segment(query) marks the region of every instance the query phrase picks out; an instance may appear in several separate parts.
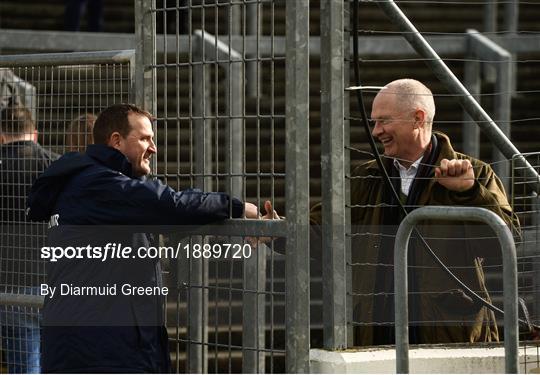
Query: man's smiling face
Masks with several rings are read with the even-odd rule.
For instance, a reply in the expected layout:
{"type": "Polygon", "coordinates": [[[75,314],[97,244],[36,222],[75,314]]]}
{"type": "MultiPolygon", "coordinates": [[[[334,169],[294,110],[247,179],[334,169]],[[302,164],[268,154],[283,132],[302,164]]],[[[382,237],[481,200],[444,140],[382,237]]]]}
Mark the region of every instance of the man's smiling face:
{"type": "Polygon", "coordinates": [[[136,113],[131,113],[128,115],[128,119],[131,129],[131,130],[126,137],[120,137],[119,144],[116,148],[125,155],[132,165],[133,176],[141,176],[149,174],[151,170],[150,165],[150,157],[158,151],[153,140],[154,135],[151,122],[147,117],[136,113]]]}
{"type": "Polygon", "coordinates": [[[413,162],[422,151],[422,146],[418,139],[420,129],[415,124],[415,108],[402,108],[404,106],[397,102],[398,95],[388,94],[381,92],[374,99],[372,107],[371,117],[375,124],[371,134],[384,145],[384,153],[386,156],[408,161],[413,162]]]}

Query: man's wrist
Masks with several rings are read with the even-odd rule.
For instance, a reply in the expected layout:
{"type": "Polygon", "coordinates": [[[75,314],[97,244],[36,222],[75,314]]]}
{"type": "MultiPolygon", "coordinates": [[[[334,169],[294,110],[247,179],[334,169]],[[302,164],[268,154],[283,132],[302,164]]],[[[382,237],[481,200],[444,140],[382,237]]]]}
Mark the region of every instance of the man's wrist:
{"type": "Polygon", "coordinates": [[[457,196],[462,197],[466,195],[470,195],[472,192],[474,195],[475,191],[479,189],[479,184],[475,179],[473,183],[470,187],[460,191],[454,191],[454,192],[457,196]]]}

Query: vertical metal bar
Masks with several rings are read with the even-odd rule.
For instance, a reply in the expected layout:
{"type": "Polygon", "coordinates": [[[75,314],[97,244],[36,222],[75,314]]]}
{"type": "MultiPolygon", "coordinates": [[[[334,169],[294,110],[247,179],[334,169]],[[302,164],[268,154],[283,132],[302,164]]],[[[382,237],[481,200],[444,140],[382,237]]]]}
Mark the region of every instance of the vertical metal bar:
{"type": "MultiPolygon", "coordinates": [[[[242,12],[241,3],[230,2],[229,9],[229,29],[228,62],[225,67],[226,111],[229,117],[227,123],[227,163],[229,175],[228,191],[230,195],[244,198],[244,143],[245,133],[243,116],[244,112],[244,51],[235,54],[231,44],[232,36],[240,35],[242,30],[242,12]]],[[[242,335],[244,347],[256,348],[259,341],[258,334],[258,322],[253,320],[257,318],[257,293],[258,287],[256,282],[257,278],[257,259],[261,257],[257,254],[255,259],[245,259],[243,263],[243,304],[242,315],[243,328],[242,335]],[[245,292],[247,288],[255,291],[245,292]]],[[[257,351],[243,349],[243,372],[258,373],[257,365],[257,351]]],[[[242,241],[238,237],[235,241],[242,241]]],[[[219,55],[216,52],[216,60],[219,55]]]]}
{"type": "Polygon", "coordinates": [[[135,98],[135,103],[151,113],[155,114],[157,107],[157,97],[155,67],[156,55],[156,23],[154,10],[155,8],[155,0],[135,0],[136,49],[135,98]]]}
{"type": "MultiPolygon", "coordinates": [[[[345,182],[344,200],[345,214],[345,227],[346,271],[346,308],[347,330],[347,347],[352,347],[354,343],[353,340],[353,327],[351,323],[353,320],[352,286],[352,268],[350,265],[352,260],[351,246],[352,248],[351,236],[347,236],[351,231],[351,213],[350,206],[351,202],[350,183],[350,179],[346,177],[345,182]]],[[[344,38],[343,42],[344,46],[344,87],[349,87],[350,77],[350,65],[347,58],[350,54],[350,48],[351,44],[348,42],[350,39],[350,17],[344,16],[344,38]]],[[[347,147],[351,145],[350,134],[350,98],[349,91],[344,91],[344,143],[347,147]]],[[[351,170],[350,157],[350,151],[346,146],[344,156],[344,165],[345,175],[349,174],[351,170]]],[[[350,2],[345,2],[344,7],[344,15],[350,15],[350,2]]]]}
{"type": "MultiPolygon", "coordinates": [[[[242,16],[242,1],[237,2],[233,0],[229,0],[229,43],[232,36],[241,34],[242,16]]],[[[231,45],[231,43],[228,44],[231,45]]]]}
{"type": "MultiPolygon", "coordinates": [[[[473,99],[465,88],[407,17],[394,2],[393,0],[381,0],[376,3],[402,32],[403,36],[420,55],[425,58],[426,63],[438,78],[446,87],[451,94],[456,95],[462,106],[477,123],[498,149],[509,159],[516,155],[521,155],[519,151],[500,130],[495,123],[480,105],[473,99]]],[[[517,161],[519,165],[525,167],[522,170],[525,175],[531,177],[536,181],[540,181],[540,177],[534,169],[522,156],[518,156],[517,161]]]]}
{"type": "MultiPolygon", "coordinates": [[[[266,246],[262,245],[259,249],[256,249],[254,256],[244,260],[243,267],[243,287],[245,291],[243,295],[243,322],[242,341],[244,348],[243,353],[242,372],[247,373],[265,373],[265,352],[260,350],[265,347],[266,322],[265,305],[265,296],[264,292],[266,288],[266,246]]],[[[258,98],[259,90],[259,72],[258,61],[245,63],[236,63],[232,71],[240,75],[239,83],[243,87],[233,87],[232,90],[237,90],[241,98],[245,100],[243,91],[244,77],[242,69],[246,65],[246,95],[258,98]]],[[[248,57],[258,59],[258,40],[260,33],[261,21],[259,17],[260,13],[260,4],[254,2],[246,5],[244,16],[248,35],[256,36],[257,40],[256,53],[248,55],[248,57]]],[[[232,21],[234,25],[240,26],[240,9],[238,5],[233,12],[232,21]]],[[[234,111],[244,110],[243,102],[241,107],[234,111]]],[[[231,31],[236,33],[237,29],[233,27],[231,31]]],[[[243,138],[245,130],[242,123],[243,138]]],[[[239,124],[233,128],[239,129],[239,124]]],[[[242,54],[245,57],[245,48],[242,54]]],[[[243,164],[244,156],[241,157],[243,164]]]]}
{"type": "MultiPolygon", "coordinates": [[[[512,75],[511,54],[499,50],[499,60],[496,66],[496,80],[495,89],[496,93],[495,98],[495,117],[498,125],[502,132],[506,137],[510,138],[511,103],[512,92],[512,75]]],[[[502,181],[505,188],[506,192],[510,192],[510,164],[500,150],[494,148],[493,157],[494,163],[493,169],[502,181]]]]}
{"type": "MultiPolygon", "coordinates": [[[[137,71],[136,70],[136,54],[134,53],[131,57],[129,63],[129,78],[128,76],[129,81],[128,86],[129,84],[128,91],[129,89],[128,98],[129,103],[136,103],[137,100],[136,95],[137,95],[136,78],[137,71]]],[[[92,107],[93,111],[95,111],[94,95],[92,95],[93,102],[92,107]]],[[[94,69],[92,72],[92,78],[94,79],[93,74],[94,76],[94,69]]],[[[93,85],[95,86],[95,81],[93,85]]],[[[92,89],[95,90],[95,87],[92,89]]]]}
{"type": "Polygon", "coordinates": [[[265,309],[265,296],[264,292],[266,283],[266,245],[260,245],[254,252],[253,256],[244,260],[243,288],[249,291],[245,291],[243,297],[243,326],[242,339],[243,347],[248,348],[243,350],[242,373],[265,373],[265,362],[264,351],[260,351],[265,345],[265,322],[266,318],[265,309]]]}
{"type": "MultiPolygon", "coordinates": [[[[504,31],[512,35],[516,35],[518,31],[519,15],[519,0],[510,0],[506,2],[504,10],[504,31]]],[[[514,96],[517,89],[517,71],[516,54],[513,52],[512,57],[513,62],[511,64],[512,86],[512,96],[514,96]]]]}
{"type": "Polygon", "coordinates": [[[309,189],[305,186],[309,179],[309,0],[291,0],[286,2],[286,148],[286,211],[288,232],[287,239],[286,272],[286,372],[309,373],[310,322],[309,273],[309,189]]]}
{"type": "Polygon", "coordinates": [[[212,115],[211,100],[211,77],[209,69],[204,63],[203,53],[204,49],[204,42],[199,36],[199,34],[194,34],[195,38],[194,54],[193,83],[193,117],[196,117],[193,121],[195,143],[194,150],[196,181],[195,185],[199,188],[209,192],[212,188],[212,179],[210,175],[212,170],[212,125],[210,117],[212,115]]]}
{"type": "Polygon", "coordinates": [[[519,11],[519,0],[509,0],[505,2],[504,15],[504,31],[510,33],[515,33],[518,31],[519,11]]]}
{"type": "MultiPolygon", "coordinates": [[[[193,60],[195,64],[193,68],[193,118],[193,122],[195,143],[193,152],[195,165],[194,171],[196,175],[195,182],[197,187],[206,191],[211,190],[211,180],[212,146],[211,121],[206,117],[211,114],[210,83],[210,76],[204,63],[205,44],[199,33],[195,34],[194,53],[193,60]]],[[[208,341],[208,308],[208,294],[207,289],[202,287],[207,286],[208,274],[207,261],[202,258],[196,259],[191,259],[191,270],[190,285],[191,289],[188,302],[190,319],[189,324],[189,340],[201,343],[208,341]]],[[[207,363],[206,359],[207,345],[190,343],[189,348],[189,373],[207,373],[207,363]]],[[[193,242],[201,245],[205,243],[202,237],[194,236],[193,242]]]]}
{"type": "MultiPolygon", "coordinates": [[[[228,193],[239,198],[243,198],[244,148],[244,122],[242,117],[244,112],[244,86],[243,63],[241,55],[229,52],[229,62],[225,68],[226,106],[229,118],[227,132],[228,148],[229,152],[227,153],[230,178],[229,189],[228,193]]],[[[216,53],[216,61],[220,58],[216,53]]]]}
{"type": "MultiPolygon", "coordinates": [[[[533,300],[534,302],[533,306],[534,310],[533,312],[533,316],[538,317],[540,314],[540,265],[538,261],[533,261],[533,294],[533,300]]],[[[533,238],[537,239],[540,237],[540,233],[538,233],[540,226],[540,196],[532,197],[532,209],[533,213],[532,224],[532,234],[533,238]]],[[[533,256],[536,257],[540,254],[540,250],[536,246],[534,251],[533,256]]]]}
{"type": "Polygon", "coordinates": [[[484,6],[484,32],[489,33],[493,33],[497,31],[497,8],[498,2],[495,0],[487,0],[484,6]]]}
{"type": "Polygon", "coordinates": [[[258,59],[259,59],[258,47],[260,34],[261,34],[263,14],[262,13],[262,7],[258,0],[246,5],[247,9],[246,22],[247,20],[247,33],[250,37],[254,36],[256,38],[257,46],[257,53],[248,55],[248,58],[258,60],[249,62],[246,64],[247,78],[246,87],[247,95],[251,97],[259,97],[260,93],[260,78],[261,78],[258,59]]]}
{"type": "MultiPolygon", "coordinates": [[[[474,30],[467,30],[466,45],[466,59],[464,69],[464,85],[472,96],[480,103],[481,82],[480,67],[480,62],[476,60],[478,57],[474,52],[471,34],[478,32],[474,30]]],[[[480,128],[474,124],[474,121],[464,109],[463,114],[463,152],[476,158],[480,158],[480,128]]]]}
{"type": "Polygon", "coordinates": [[[321,0],[321,142],[322,218],[323,308],[324,336],[324,348],[330,350],[347,348],[346,299],[346,270],[345,203],[344,130],[344,45],[343,41],[344,25],[344,1],[321,0]]]}
{"type": "Polygon", "coordinates": [[[518,323],[517,262],[515,244],[511,233],[502,219],[493,212],[483,208],[469,207],[454,207],[426,206],[418,209],[407,215],[400,225],[397,232],[394,249],[395,268],[394,273],[396,338],[396,373],[409,373],[408,351],[409,347],[408,328],[408,306],[407,295],[408,291],[407,278],[407,259],[409,239],[416,223],[425,220],[465,220],[485,223],[494,231],[501,245],[503,260],[503,278],[504,316],[505,338],[504,342],[505,350],[505,373],[518,373],[518,323]]]}
{"type": "MultiPolygon", "coordinates": [[[[275,129],[275,124],[276,120],[275,115],[275,89],[276,85],[275,78],[275,9],[275,4],[273,1],[270,5],[270,39],[271,43],[270,50],[270,86],[270,113],[271,117],[270,122],[270,160],[271,162],[270,169],[272,177],[270,196],[272,203],[275,203],[275,129]]],[[[275,344],[275,329],[274,325],[275,311],[275,277],[276,263],[273,251],[270,257],[270,320],[270,347],[271,351],[269,361],[270,359],[270,372],[273,373],[275,360],[274,352],[275,344]]]]}

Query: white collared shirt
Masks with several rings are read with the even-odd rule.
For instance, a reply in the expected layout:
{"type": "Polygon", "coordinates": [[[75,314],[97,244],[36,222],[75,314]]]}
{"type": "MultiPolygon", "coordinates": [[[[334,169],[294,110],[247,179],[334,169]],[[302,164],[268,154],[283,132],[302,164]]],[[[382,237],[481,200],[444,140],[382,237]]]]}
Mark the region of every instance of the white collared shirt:
{"type": "Polygon", "coordinates": [[[394,166],[399,170],[401,181],[401,191],[404,195],[408,196],[413,181],[416,175],[421,161],[423,157],[422,154],[408,169],[401,164],[397,159],[394,159],[394,166]]]}

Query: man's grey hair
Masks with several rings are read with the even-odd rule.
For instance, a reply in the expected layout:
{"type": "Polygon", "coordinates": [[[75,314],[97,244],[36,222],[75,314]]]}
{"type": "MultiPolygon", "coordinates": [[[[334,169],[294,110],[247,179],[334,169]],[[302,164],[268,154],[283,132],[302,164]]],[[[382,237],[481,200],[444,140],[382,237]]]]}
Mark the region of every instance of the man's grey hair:
{"type": "Polygon", "coordinates": [[[431,128],[435,114],[435,104],[431,90],[422,83],[413,79],[406,78],[393,81],[386,85],[384,89],[380,92],[386,94],[393,94],[397,95],[396,100],[404,110],[412,110],[421,109],[425,111],[426,115],[425,121],[429,128],[431,128]]]}

